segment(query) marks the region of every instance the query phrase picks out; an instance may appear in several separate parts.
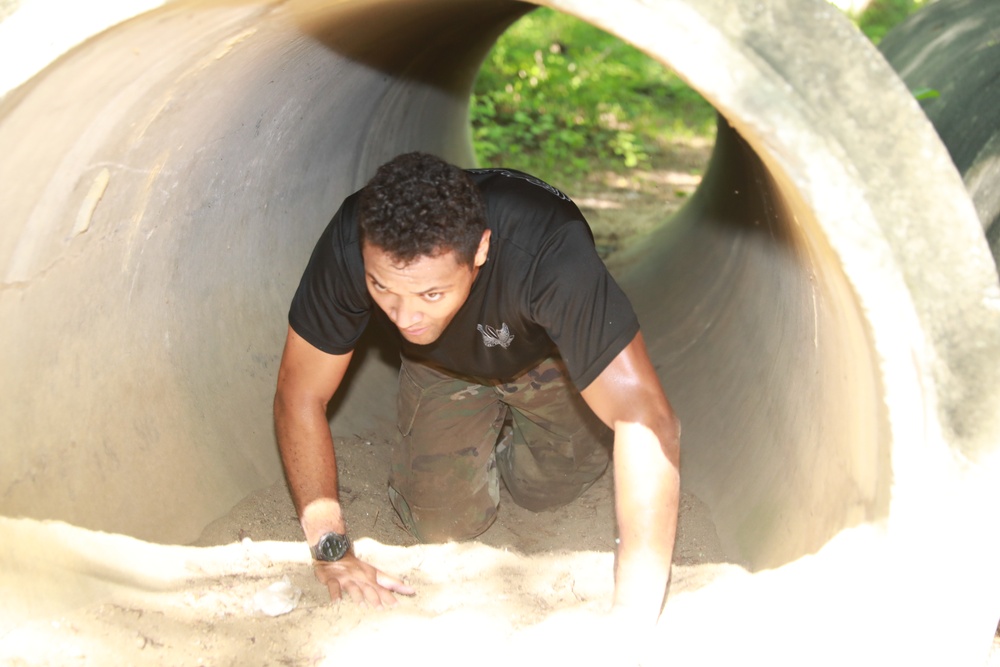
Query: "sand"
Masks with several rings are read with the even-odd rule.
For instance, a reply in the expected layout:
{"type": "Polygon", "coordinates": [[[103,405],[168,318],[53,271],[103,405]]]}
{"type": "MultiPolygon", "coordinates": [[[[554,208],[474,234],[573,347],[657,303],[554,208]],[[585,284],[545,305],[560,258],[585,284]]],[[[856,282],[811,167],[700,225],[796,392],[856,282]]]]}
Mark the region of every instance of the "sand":
{"type": "MultiPolygon", "coordinates": [[[[75,563],[92,559],[108,569],[96,577],[114,585],[86,604],[18,625],[0,641],[0,663],[15,665],[335,665],[346,659],[375,659],[375,665],[410,659],[411,650],[432,648],[436,664],[466,664],[471,651],[478,664],[499,664],[511,651],[519,655],[580,652],[575,662],[604,662],[596,648],[615,645],[603,640],[595,647],[579,641],[586,628],[607,635],[599,615],[609,606],[613,589],[613,478],[608,472],[575,502],[556,511],[534,513],[520,508],[503,492],[499,519],[479,540],[467,544],[419,545],[403,530],[384,493],[389,443],[368,437],[356,437],[339,442],[344,507],[359,555],[381,569],[403,578],[418,591],[389,610],[377,610],[348,601],[331,601],[326,590],[313,576],[310,559],[283,481],[249,496],[208,528],[193,546],[163,546],[61,525],[67,540],[84,553],[75,563]],[[499,651],[482,656],[484,643],[499,651]]],[[[693,591],[719,576],[743,570],[727,564],[707,507],[691,494],[683,494],[670,596],[693,591]]]]}

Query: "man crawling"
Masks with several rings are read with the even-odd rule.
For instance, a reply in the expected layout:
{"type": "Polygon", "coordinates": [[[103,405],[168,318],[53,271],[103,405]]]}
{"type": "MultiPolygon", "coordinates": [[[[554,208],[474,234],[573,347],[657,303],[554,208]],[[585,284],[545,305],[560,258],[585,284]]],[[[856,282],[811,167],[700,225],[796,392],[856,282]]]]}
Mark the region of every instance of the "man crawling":
{"type": "Polygon", "coordinates": [[[487,530],[497,516],[501,479],[516,503],[536,512],[572,502],[613,463],[618,540],[613,615],[627,622],[650,626],[657,620],[665,595],[675,537],[679,494],[679,425],[649,359],[635,312],[595,251],[592,233],[577,206],[558,190],[527,174],[507,169],[461,169],[428,154],[410,152],[383,165],[365,188],[347,198],[321,235],[293,299],[273,410],[279,447],[291,495],[316,563],[316,573],[335,600],[344,595],[376,607],[395,604],[395,594],[413,594],[412,587],[356,558],[339,501],[335,450],[326,414],[327,405],[341,385],[354,348],[371,317],[397,332],[401,349],[398,401],[399,438],[392,451],[388,496],[406,528],[424,543],[471,539],[487,530]]]}

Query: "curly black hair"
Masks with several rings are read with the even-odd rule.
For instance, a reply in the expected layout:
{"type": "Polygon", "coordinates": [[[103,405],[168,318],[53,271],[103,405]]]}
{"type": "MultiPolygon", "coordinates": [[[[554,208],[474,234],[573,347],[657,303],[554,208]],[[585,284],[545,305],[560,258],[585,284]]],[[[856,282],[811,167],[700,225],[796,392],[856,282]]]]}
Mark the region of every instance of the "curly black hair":
{"type": "Polygon", "coordinates": [[[381,166],[362,192],[359,204],[360,241],[376,246],[404,265],[424,256],[432,257],[453,250],[460,264],[471,266],[483,232],[487,227],[484,202],[478,188],[465,171],[433,155],[418,152],[400,155],[381,166]]]}

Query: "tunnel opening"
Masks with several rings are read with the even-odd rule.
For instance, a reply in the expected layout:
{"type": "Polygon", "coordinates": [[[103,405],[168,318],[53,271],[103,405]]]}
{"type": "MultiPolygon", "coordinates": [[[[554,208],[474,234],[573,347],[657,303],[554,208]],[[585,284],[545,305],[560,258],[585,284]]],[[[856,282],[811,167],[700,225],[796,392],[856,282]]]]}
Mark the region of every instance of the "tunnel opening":
{"type": "MultiPolygon", "coordinates": [[[[314,4],[288,14],[228,5],[166,8],[159,21],[164,38],[196,15],[203,20],[193,34],[206,44],[168,60],[171,39],[153,56],[162,66],[150,71],[143,57],[108,85],[134,95],[94,106],[77,127],[65,129],[69,144],[93,150],[71,168],[58,149],[50,158],[66,175],[64,197],[72,207],[106,168],[112,174],[87,233],[68,239],[51,228],[47,248],[18,243],[10,273],[30,277],[52,262],[57,268],[100,262],[105,296],[90,296],[62,309],[39,297],[35,318],[74,313],[81,329],[78,339],[121,340],[102,355],[38,338],[22,345],[40,359],[60,349],[48,371],[56,378],[68,364],[107,381],[103,396],[69,392],[63,413],[88,412],[86,434],[121,434],[119,444],[71,449],[63,461],[115,478],[95,507],[79,503],[81,474],[40,512],[29,484],[11,512],[51,516],[155,539],[189,541],[220,511],[276,475],[267,406],[283,311],[308,249],[343,195],[358,188],[381,162],[404,150],[424,149],[469,166],[468,98],[479,64],[502,30],[532,7],[509,2],[471,3],[443,1],[406,5],[376,2],[336,11],[314,4]],[[154,460],[164,479],[194,477],[182,508],[155,537],[107,504],[148,484],[148,479],[117,480],[130,464],[141,467],[152,450],[188,438],[193,449],[154,460]],[[101,399],[125,390],[128,409],[94,421],[101,399]],[[125,367],[157,379],[155,387],[122,379],[125,367]],[[383,6],[394,8],[376,27],[364,28],[383,6]],[[225,395],[221,416],[201,406],[225,395]],[[248,339],[239,349],[230,342],[235,329],[248,339]],[[115,318],[130,324],[124,333],[109,330],[115,318]],[[241,390],[234,389],[240,377],[256,380],[241,390]],[[250,449],[224,444],[249,441],[259,443],[250,449]],[[96,321],[88,314],[94,309],[110,314],[96,321]],[[260,259],[275,270],[258,271],[260,259]],[[174,207],[178,195],[191,204],[174,207]],[[171,382],[178,391],[161,396],[171,382]]],[[[685,420],[685,480],[711,507],[726,546],[757,567],[774,567],[816,550],[841,528],[885,514],[885,451],[877,428],[878,396],[863,327],[832,253],[813,249],[823,236],[792,216],[780,182],[724,120],[708,175],[677,222],[613,263],[635,301],[667,388],[685,420]],[[853,364],[831,369],[825,349],[851,349],[853,364]]],[[[379,397],[392,370],[361,367],[333,420],[334,431],[351,432],[391,417],[379,397]]],[[[111,36],[87,47],[51,78],[52,87],[119,47],[111,36]]],[[[54,450],[81,437],[79,416],[50,431],[54,450]]],[[[28,469],[44,469],[44,453],[28,469]]],[[[116,35],[129,44],[127,29],[116,35]]]]}

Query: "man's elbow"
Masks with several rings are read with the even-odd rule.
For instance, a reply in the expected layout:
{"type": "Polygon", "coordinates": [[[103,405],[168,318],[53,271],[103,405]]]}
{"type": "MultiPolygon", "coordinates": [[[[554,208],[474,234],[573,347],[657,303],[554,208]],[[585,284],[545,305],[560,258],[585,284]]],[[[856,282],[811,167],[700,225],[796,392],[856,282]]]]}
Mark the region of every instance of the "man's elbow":
{"type": "Polygon", "coordinates": [[[666,456],[678,466],[679,462],[681,441],[681,423],[679,419],[675,414],[671,412],[667,420],[668,424],[664,429],[665,435],[661,442],[661,446],[666,456]]]}
{"type": "Polygon", "coordinates": [[[638,422],[644,425],[654,433],[663,453],[676,467],[679,463],[681,431],[681,424],[679,419],[668,404],[658,409],[650,411],[638,418],[638,422]]]}
{"type": "Polygon", "coordinates": [[[275,392],[273,403],[273,411],[276,422],[297,415],[325,415],[330,397],[322,396],[309,392],[294,389],[285,385],[279,384],[275,392]]]}

